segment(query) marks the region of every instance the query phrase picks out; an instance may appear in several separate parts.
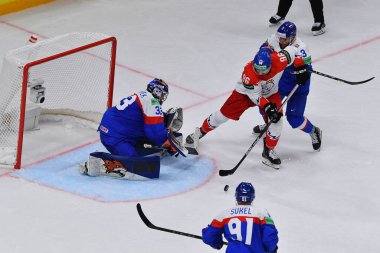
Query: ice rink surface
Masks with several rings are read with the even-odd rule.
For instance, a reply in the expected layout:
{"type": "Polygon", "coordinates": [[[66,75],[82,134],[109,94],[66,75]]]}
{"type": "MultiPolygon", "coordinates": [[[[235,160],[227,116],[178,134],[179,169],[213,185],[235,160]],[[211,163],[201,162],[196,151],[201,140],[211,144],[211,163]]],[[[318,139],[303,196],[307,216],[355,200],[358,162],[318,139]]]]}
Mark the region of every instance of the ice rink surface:
{"type": "MultiPolygon", "coordinates": [[[[256,204],[268,208],[279,231],[279,253],[313,253],[330,252],[339,253],[380,253],[380,199],[379,144],[380,103],[379,72],[380,27],[377,19],[380,2],[373,0],[336,0],[323,2],[327,29],[326,34],[315,37],[310,32],[313,20],[309,1],[295,1],[286,19],[296,22],[299,37],[309,45],[315,70],[356,82],[376,75],[372,82],[352,87],[314,74],[306,112],[309,119],[323,130],[323,141],[321,153],[312,150],[310,137],[298,130],[294,130],[285,122],[282,135],[277,150],[283,162],[280,170],[276,171],[261,163],[262,144],[257,145],[234,175],[222,178],[214,172],[219,169],[230,169],[239,161],[255,138],[252,134],[252,126],[263,122],[256,108],[248,110],[238,122],[228,122],[201,140],[200,157],[212,162],[209,174],[199,171],[199,167],[186,167],[186,174],[180,173],[165,186],[159,179],[156,185],[172,190],[172,194],[147,200],[143,196],[129,201],[108,201],[73,193],[67,189],[58,189],[43,182],[48,176],[60,180],[60,169],[32,165],[20,172],[0,168],[0,252],[62,253],[73,252],[126,252],[130,253],[171,252],[215,252],[199,240],[147,229],[136,212],[136,203],[141,202],[144,210],[155,225],[200,235],[202,229],[221,211],[234,205],[234,189],[240,181],[251,181],[256,189],[256,204]],[[199,182],[184,191],[178,191],[179,183],[183,180],[199,182]],[[30,177],[25,176],[33,166],[40,172],[30,177]],[[227,193],[222,190],[227,183],[231,187],[227,193]]],[[[268,26],[268,19],[277,10],[277,1],[218,0],[200,1],[97,0],[67,1],[62,0],[20,12],[0,17],[0,54],[1,60],[8,50],[22,46],[31,34],[37,34],[41,39],[78,31],[102,32],[117,37],[118,43],[114,101],[145,88],[146,84],[156,76],[165,80],[170,84],[170,95],[164,107],[180,106],[184,108],[184,135],[188,134],[211,113],[218,110],[233,89],[246,63],[251,60],[258,48],[276,29],[268,26]]],[[[57,150],[83,145],[84,139],[77,143],[55,136],[41,135],[41,143],[28,143],[29,147],[39,149],[38,160],[55,155],[46,143],[52,142],[57,150]]],[[[137,190],[136,182],[123,182],[108,179],[101,183],[109,183],[115,192],[107,192],[105,196],[117,198],[137,190]]],[[[64,131],[75,139],[81,136],[91,142],[97,139],[96,133],[84,134],[74,127],[66,127],[64,131]]],[[[101,188],[88,187],[88,196],[101,188]]],[[[26,163],[33,161],[34,157],[24,157],[26,163]]],[[[75,171],[64,168],[71,172],[70,177],[76,177],[75,171]]]]}

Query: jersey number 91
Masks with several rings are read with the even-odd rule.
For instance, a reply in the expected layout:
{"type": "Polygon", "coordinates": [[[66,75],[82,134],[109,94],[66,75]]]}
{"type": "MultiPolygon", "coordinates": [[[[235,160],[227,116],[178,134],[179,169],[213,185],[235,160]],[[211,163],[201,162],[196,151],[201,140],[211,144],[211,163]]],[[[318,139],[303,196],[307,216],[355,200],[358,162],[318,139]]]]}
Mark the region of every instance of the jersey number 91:
{"type": "Polygon", "coordinates": [[[235,240],[243,242],[247,245],[251,245],[252,241],[253,225],[253,218],[245,218],[246,222],[242,222],[237,218],[232,218],[228,223],[228,228],[232,237],[233,240],[235,235],[236,239],[235,240]],[[245,229],[245,238],[243,238],[243,229],[245,229]]]}

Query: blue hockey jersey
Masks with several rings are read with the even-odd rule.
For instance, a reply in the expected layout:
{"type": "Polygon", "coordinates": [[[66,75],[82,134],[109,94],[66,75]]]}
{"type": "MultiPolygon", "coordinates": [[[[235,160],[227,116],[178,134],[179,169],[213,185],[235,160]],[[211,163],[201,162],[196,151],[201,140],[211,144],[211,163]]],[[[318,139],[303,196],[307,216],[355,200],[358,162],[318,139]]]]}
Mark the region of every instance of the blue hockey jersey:
{"type": "MultiPolygon", "coordinates": [[[[297,83],[296,77],[293,73],[295,69],[292,65],[285,69],[281,78],[279,82],[279,90],[281,94],[289,94],[289,93],[297,83]]],[[[308,48],[306,44],[297,36],[296,39],[292,44],[297,50],[296,57],[302,57],[305,64],[308,64],[308,69],[312,69],[311,62],[312,62],[310,53],[308,48]]],[[[280,52],[281,50],[278,37],[274,34],[266,40],[267,41],[259,48],[265,47],[269,47],[276,52],[280,52]]],[[[301,86],[296,90],[296,94],[308,93],[310,86],[310,77],[305,85],[301,86]]],[[[309,72],[309,76],[311,75],[309,72]]]]}
{"type": "Polygon", "coordinates": [[[156,146],[161,146],[167,139],[168,130],[164,127],[164,115],[162,111],[162,108],[158,100],[152,96],[152,94],[146,91],[141,91],[123,99],[115,106],[107,110],[104,114],[101,122],[98,128],[101,134],[129,142],[133,145],[135,145],[141,142],[149,142],[156,146]]]}
{"type": "Polygon", "coordinates": [[[210,225],[202,230],[202,238],[204,242],[214,248],[219,249],[223,246],[223,240],[222,236],[224,233],[224,236],[228,242],[226,253],[259,253],[274,252],[277,246],[278,240],[278,233],[273,221],[268,212],[258,208],[254,205],[240,205],[224,211],[213,220],[210,225]]]}

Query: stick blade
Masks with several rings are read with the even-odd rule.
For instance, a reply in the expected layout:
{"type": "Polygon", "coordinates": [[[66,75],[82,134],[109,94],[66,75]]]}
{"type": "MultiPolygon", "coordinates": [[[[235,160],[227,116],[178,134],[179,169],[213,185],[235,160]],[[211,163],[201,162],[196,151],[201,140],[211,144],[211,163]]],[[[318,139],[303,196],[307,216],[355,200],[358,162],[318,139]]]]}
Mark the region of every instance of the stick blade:
{"type": "Polygon", "coordinates": [[[355,82],[347,81],[345,82],[352,85],[356,85],[365,83],[370,81],[374,79],[376,77],[373,77],[366,80],[362,81],[355,82]]]}
{"type": "Polygon", "coordinates": [[[137,211],[141,219],[147,227],[152,228],[156,227],[148,220],[148,219],[145,215],[143,211],[140,203],[137,203],[136,207],[137,209],[137,211]]]}
{"type": "Polygon", "coordinates": [[[219,176],[225,177],[224,176],[232,175],[234,172],[233,168],[232,170],[219,170],[219,176]]]}

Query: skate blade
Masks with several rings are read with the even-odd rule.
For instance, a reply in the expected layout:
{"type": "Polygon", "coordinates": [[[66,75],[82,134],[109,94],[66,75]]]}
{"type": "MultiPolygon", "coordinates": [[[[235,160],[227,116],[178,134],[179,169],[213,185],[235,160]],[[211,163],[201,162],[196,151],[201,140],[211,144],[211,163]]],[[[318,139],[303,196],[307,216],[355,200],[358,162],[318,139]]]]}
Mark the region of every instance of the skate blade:
{"type": "Polygon", "coordinates": [[[283,19],[278,22],[274,24],[269,22],[269,27],[274,27],[279,26],[283,23],[283,19]]]}
{"type": "Polygon", "coordinates": [[[326,32],[324,28],[323,28],[319,31],[314,31],[312,32],[314,36],[317,36],[325,33],[326,32]]]}
{"type": "Polygon", "coordinates": [[[268,160],[263,158],[262,163],[268,166],[277,170],[280,169],[280,165],[273,164],[268,160]]]}

